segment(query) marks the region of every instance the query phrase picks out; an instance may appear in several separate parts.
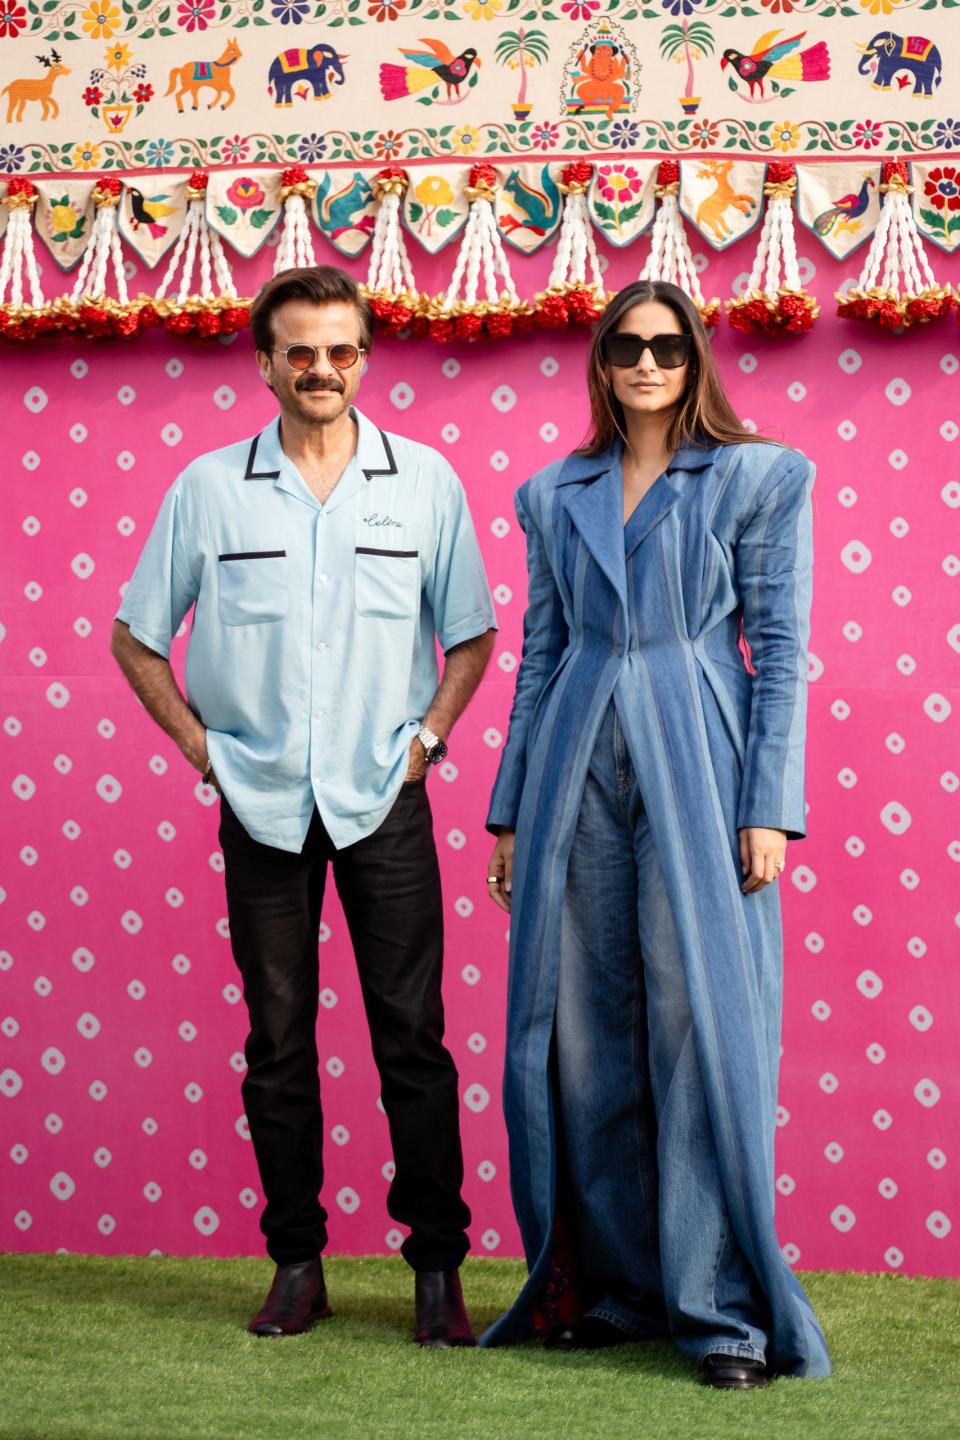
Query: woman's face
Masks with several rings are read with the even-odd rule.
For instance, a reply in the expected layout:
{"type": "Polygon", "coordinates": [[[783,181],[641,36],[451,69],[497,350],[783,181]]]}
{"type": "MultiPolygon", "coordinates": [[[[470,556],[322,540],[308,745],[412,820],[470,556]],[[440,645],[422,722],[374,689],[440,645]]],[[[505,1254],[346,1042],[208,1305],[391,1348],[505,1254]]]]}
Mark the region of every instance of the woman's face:
{"type": "MultiPolygon", "coordinates": [[[[650,348],[645,348],[635,364],[629,367],[607,364],[606,372],[611,382],[612,392],[621,403],[627,417],[670,412],[678,405],[686,389],[690,368],[689,359],[676,368],[659,367],[650,348]]],[[[635,305],[626,311],[615,328],[616,333],[628,333],[648,340],[659,335],[684,334],[678,318],[671,307],[656,301],[646,301],[635,305]]]]}

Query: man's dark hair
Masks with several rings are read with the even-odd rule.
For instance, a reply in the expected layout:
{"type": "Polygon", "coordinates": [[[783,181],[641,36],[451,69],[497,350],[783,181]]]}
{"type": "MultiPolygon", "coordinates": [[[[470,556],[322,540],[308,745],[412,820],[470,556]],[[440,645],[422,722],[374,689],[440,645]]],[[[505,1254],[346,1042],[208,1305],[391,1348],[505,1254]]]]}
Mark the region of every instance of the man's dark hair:
{"type": "Polygon", "coordinates": [[[318,305],[344,303],[353,305],[358,313],[360,344],[369,353],[373,345],[374,311],[354,281],[346,272],[334,266],[325,265],[285,269],[262,286],[251,307],[250,322],[253,341],[257,351],[270,352],[274,346],[273,314],[276,309],[291,300],[306,300],[318,305]]]}

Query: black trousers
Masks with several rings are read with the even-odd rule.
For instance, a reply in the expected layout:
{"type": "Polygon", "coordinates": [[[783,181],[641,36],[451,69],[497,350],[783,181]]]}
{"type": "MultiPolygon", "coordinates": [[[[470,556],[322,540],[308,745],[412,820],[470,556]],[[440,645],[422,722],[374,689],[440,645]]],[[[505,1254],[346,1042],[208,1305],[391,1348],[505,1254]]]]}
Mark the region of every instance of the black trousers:
{"type": "Polygon", "coordinates": [[[323,1179],[323,1130],[316,1035],[319,987],[318,932],[329,860],[350,930],[396,1166],[387,1201],[390,1217],[411,1230],[401,1250],[414,1270],[456,1269],[468,1249],[469,1210],[461,1198],[463,1163],[459,1129],[457,1070],[443,1042],[444,1020],[441,990],[443,927],[439,868],[425,781],[406,783],[379,830],[343,850],[335,850],[316,809],[300,855],[254,841],[223,799],[220,827],[233,955],[241,974],[250,1023],[242,1094],[266,1202],[261,1223],[269,1256],[280,1265],[316,1257],[327,1244],[326,1212],[318,1199],[323,1179]]]}

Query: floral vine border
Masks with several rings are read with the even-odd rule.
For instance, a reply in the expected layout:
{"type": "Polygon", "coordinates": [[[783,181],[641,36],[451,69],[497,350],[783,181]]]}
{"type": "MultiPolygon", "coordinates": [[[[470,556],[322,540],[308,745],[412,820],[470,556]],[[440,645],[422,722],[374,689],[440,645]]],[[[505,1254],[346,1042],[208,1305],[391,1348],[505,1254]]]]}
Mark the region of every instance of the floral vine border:
{"type": "Polygon", "coordinates": [[[734,118],[719,120],[573,120],[428,127],[382,131],[236,135],[232,137],[124,140],[113,138],[46,144],[0,145],[0,174],[59,174],[122,170],[157,170],[237,164],[406,162],[468,156],[509,159],[573,152],[596,156],[650,153],[677,154],[709,150],[736,151],[742,156],[781,154],[806,155],[919,154],[960,149],[960,120],[808,120],[794,123],[734,118]]]}
{"type": "Polygon", "coordinates": [[[434,0],[25,0],[8,0],[0,16],[0,38],[25,33],[35,40],[111,39],[114,35],[141,39],[211,29],[321,22],[331,28],[393,21],[401,17],[430,21],[458,22],[512,18],[525,21],[589,20],[603,13],[622,22],[663,18],[665,12],[675,15],[710,14],[720,18],[753,17],[775,14],[818,17],[884,15],[915,9],[922,11],[957,8],[960,0],[857,0],[857,4],[834,0],[759,0],[758,4],[717,0],[658,0],[657,4],[639,4],[632,0],[542,0],[457,0],[456,4],[434,0]]]}

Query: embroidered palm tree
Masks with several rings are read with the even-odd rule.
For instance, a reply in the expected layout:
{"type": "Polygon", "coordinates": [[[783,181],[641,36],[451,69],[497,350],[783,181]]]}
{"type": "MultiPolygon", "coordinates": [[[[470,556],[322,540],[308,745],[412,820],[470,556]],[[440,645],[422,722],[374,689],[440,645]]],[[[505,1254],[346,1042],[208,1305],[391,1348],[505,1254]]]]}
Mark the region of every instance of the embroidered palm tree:
{"type": "Polygon", "coordinates": [[[516,119],[520,121],[527,119],[533,107],[527,103],[527,70],[546,62],[549,56],[549,43],[545,32],[538,30],[527,31],[522,26],[516,31],[509,30],[502,33],[495,50],[495,58],[498,63],[512,69],[520,69],[520,87],[518,97],[512,108],[516,119]]]}
{"type": "Polygon", "coordinates": [[[681,23],[668,25],[661,36],[659,48],[664,60],[686,61],[686,83],[680,103],[685,114],[695,115],[701,98],[693,93],[694,78],[693,61],[702,59],[714,51],[714,41],[709,25],[701,20],[691,23],[684,13],[681,23]]]}

